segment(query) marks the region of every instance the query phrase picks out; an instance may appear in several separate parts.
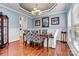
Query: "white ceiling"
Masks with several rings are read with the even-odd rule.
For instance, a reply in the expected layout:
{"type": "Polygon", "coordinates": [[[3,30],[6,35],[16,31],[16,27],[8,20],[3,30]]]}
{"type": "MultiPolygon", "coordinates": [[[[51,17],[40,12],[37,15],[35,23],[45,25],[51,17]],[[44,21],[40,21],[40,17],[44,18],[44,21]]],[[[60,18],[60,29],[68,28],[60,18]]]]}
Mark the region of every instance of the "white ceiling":
{"type": "Polygon", "coordinates": [[[50,9],[51,7],[55,5],[55,3],[38,3],[38,5],[36,2],[36,4],[34,3],[19,3],[20,7],[21,7],[30,12],[33,10],[34,7],[35,9],[36,5],[37,4],[37,10],[38,9],[42,11],[50,9]]]}
{"type": "MultiPolygon", "coordinates": [[[[5,6],[14,10],[22,13],[27,14],[30,16],[32,16],[32,15],[29,11],[33,10],[34,4],[35,3],[21,3],[17,4],[19,3],[0,3],[0,5],[1,5],[5,6]],[[20,5],[19,4],[23,4],[21,5],[25,8],[20,7],[20,5]]],[[[47,13],[52,11],[52,13],[63,11],[67,11],[67,10],[69,6],[69,4],[67,3],[57,3],[57,6],[51,10],[48,11],[48,9],[51,9],[51,6],[55,3],[42,3],[38,4],[40,6],[38,6],[40,10],[43,10],[43,13],[41,14],[47,14],[45,13],[49,14],[47,13]],[[46,12],[46,10],[47,10],[47,11],[46,12]]]]}

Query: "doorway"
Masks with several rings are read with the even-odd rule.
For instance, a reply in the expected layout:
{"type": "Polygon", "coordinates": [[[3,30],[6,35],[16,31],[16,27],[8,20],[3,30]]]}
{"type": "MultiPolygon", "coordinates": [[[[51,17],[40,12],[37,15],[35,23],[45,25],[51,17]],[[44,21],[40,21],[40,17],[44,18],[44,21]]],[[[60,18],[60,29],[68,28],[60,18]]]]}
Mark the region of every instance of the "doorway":
{"type": "Polygon", "coordinates": [[[26,16],[20,16],[20,22],[19,20],[20,28],[20,45],[22,46],[24,43],[23,35],[24,31],[26,28],[26,16]]]}

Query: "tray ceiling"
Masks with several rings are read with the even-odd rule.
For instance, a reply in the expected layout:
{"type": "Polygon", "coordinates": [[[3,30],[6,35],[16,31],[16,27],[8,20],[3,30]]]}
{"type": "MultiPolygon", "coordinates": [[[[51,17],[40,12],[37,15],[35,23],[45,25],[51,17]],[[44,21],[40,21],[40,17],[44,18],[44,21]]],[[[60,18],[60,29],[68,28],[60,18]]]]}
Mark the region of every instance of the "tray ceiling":
{"type": "MultiPolygon", "coordinates": [[[[57,4],[54,3],[38,3],[37,6],[38,9],[42,11],[48,10],[49,9],[55,5],[57,4]]],[[[19,3],[20,7],[30,12],[32,11],[35,6],[36,8],[36,4],[34,3],[19,3]]]]}
{"type": "MultiPolygon", "coordinates": [[[[66,12],[67,11],[70,5],[69,3],[42,3],[38,3],[38,8],[39,6],[38,10],[39,8],[42,12],[41,16],[42,15],[47,15],[53,13],[51,14],[62,13],[63,11],[66,12]],[[55,4],[56,6],[53,5],[55,4]],[[44,10],[44,11],[43,12],[43,10],[44,10]]],[[[29,16],[33,16],[30,11],[34,9],[32,8],[35,7],[35,3],[1,3],[0,5],[5,8],[9,9],[16,12],[24,14],[29,16]],[[23,8],[19,5],[25,5],[25,7],[26,9],[23,8]]]]}

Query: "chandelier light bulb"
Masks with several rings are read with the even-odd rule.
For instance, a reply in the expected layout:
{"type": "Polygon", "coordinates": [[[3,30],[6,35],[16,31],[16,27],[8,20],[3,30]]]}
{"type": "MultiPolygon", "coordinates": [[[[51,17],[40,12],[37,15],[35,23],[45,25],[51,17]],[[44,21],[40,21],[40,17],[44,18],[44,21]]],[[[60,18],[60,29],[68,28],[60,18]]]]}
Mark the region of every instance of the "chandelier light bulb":
{"type": "Polygon", "coordinates": [[[32,11],[32,15],[36,16],[41,14],[41,12],[38,8],[37,10],[37,4],[36,7],[34,7],[32,11]]]}
{"type": "Polygon", "coordinates": [[[35,12],[37,9],[38,8],[34,8],[35,12]]]}

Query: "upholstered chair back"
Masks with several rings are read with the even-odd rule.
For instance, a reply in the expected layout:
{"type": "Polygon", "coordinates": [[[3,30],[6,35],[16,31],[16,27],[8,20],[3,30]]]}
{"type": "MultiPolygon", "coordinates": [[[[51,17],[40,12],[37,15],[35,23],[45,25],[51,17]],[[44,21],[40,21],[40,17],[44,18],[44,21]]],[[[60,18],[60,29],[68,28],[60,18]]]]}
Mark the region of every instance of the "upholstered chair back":
{"type": "Polygon", "coordinates": [[[30,30],[26,30],[25,33],[25,42],[27,39],[27,41],[31,40],[31,35],[30,30]]]}
{"type": "Polygon", "coordinates": [[[39,31],[37,30],[31,30],[32,37],[33,39],[37,37],[39,35],[39,31]]]}
{"type": "Polygon", "coordinates": [[[41,31],[42,30],[32,30],[33,38],[33,42],[40,43],[44,40],[40,37],[41,31]]]}

